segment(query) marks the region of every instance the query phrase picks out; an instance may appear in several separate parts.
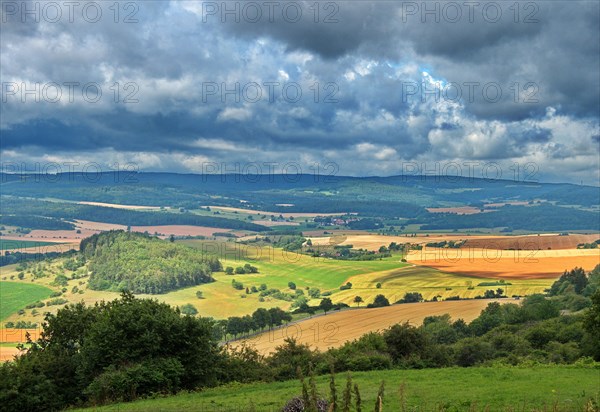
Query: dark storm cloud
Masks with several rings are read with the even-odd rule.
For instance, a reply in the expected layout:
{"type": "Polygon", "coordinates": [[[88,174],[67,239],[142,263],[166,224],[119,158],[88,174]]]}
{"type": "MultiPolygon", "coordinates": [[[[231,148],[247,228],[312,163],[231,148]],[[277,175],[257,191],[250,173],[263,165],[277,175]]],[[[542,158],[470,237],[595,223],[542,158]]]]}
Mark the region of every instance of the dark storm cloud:
{"type": "MultiPolygon", "coordinates": [[[[462,18],[453,23],[443,12],[449,3],[429,2],[427,7],[439,7],[439,22],[421,14],[422,2],[320,2],[317,20],[313,2],[297,2],[304,14],[295,24],[275,13],[275,21],[254,23],[206,13],[207,5],[222,7],[223,2],[138,1],[133,23],[123,23],[126,2],[122,1],[118,23],[105,2],[103,20],[92,24],[78,17],[74,22],[24,22],[11,15],[3,22],[1,35],[2,82],[36,84],[73,82],[98,84],[104,94],[94,104],[79,97],[73,102],[38,102],[4,94],[1,124],[3,158],[76,157],[97,153],[98,159],[133,158],[149,170],[197,171],[201,161],[293,160],[306,163],[326,159],[338,162],[350,174],[398,173],[397,165],[403,160],[431,161],[493,159],[507,163],[567,159],[572,162],[548,163],[547,175],[577,180],[597,176],[599,46],[598,3],[520,2],[517,23],[509,2],[501,3],[503,17],[493,24],[482,16],[483,2],[470,20],[464,8],[462,18]],[[266,93],[265,82],[279,84],[274,101],[205,94],[207,84],[230,88],[255,83],[266,93]],[[435,84],[447,89],[456,83],[463,94],[458,100],[430,93],[435,84]],[[282,97],[281,86],[292,82],[300,86],[303,95],[296,102],[282,97]],[[488,83],[498,84],[503,94],[497,101],[481,94],[488,83]],[[124,103],[126,83],[135,85],[135,103],[124,103]],[[467,99],[467,82],[478,83],[474,99],[467,99]],[[524,5],[535,4],[534,23],[522,21],[532,12],[524,5]],[[587,175],[579,170],[582,162],[590,165],[587,175]],[[120,92],[115,102],[114,87],[120,92]]],[[[243,2],[228,2],[229,7],[245,7],[243,2]]]]}
{"type": "Polygon", "coordinates": [[[312,20],[310,5],[305,3],[304,14],[306,18],[291,24],[281,17],[268,24],[252,23],[241,18],[239,24],[225,16],[225,27],[236,35],[254,38],[261,36],[269,36],[284,43],[292,50],[307,50],[328,59],[339,58],[349,54],[373,58],[398,59],[413,58],[418,61],[435,62],[436,72],[445,80],[459,83],[476,82],[482,85],[495,81],[502,87],[503,97],[501,101],[493,104],[482,97],[466,105],[476,115],[491,118],[519,119],[542,114],[547,106],[560,104],[567,111],[576,115],[595,116],[600,109],[598,98],[598,57],[600,53],[599,2],[554,2],[550,1],[519,3],[501,2],[482,2],[470,8],[459,2],[338,2],[337,23],[317,24],[312,20]],[[447,9],[448,4],[461,5],[459,19],[452,9],[447,9]],[[534,93],[522,88],[530,81],[539,89],[534,93]],[[528,104],[522,103],[529,96],[528,104]]]}

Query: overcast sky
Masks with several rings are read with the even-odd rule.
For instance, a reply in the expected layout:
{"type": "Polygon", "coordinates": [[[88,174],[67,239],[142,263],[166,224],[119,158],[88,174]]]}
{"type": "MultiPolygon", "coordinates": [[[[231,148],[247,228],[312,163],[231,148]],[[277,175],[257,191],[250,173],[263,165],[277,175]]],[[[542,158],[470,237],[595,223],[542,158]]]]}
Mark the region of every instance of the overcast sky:
{"type": "Polygon", "coordinates": [[[388,175],[419,171],[498,177],[550,181],[563,181],[599,185],[600,3],[596,1],[564,2],[392,2],[245,2],[153,1],[123,2],[116,8],[113,2],[3,2],[0,46],[2,91],[1,144],[2,163],[21,162],[31,168],[37,162],[97,162],[105,167],[132,162],[142,171],[202,172],[209,170],[235,171],[235,164],[264,164],[264,172],[290,162],[309,174],[317,164],[343,175],[388,175]]]}

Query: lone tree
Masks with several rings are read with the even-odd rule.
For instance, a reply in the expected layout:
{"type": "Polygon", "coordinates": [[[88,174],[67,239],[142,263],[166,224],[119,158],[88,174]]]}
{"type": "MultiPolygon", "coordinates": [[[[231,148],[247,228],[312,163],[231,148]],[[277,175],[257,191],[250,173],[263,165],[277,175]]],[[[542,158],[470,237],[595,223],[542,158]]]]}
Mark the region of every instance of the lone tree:
{"type": "Polygon", "coordinates": [[[333,308],[333,304],[330,298],[323,298],[320,303],[319,306],[319,308],[323,310],[325,314],[330,310],[333,308]]]}
{"type": "Polygon", "coordinates": [[[191,304],[188,303],[181,306],[180,310],[182,314],[192,316],[194,316],[198,314],[198,310],[191,304]]]}
{"type": "Polygon", "coordinates": [[[364,302],[362,298],[362,297],[359,296],[355,296],[354,301],[353,299],[354,303],[356,303],[358,307],[360,307],[360,303],[364,302]]]}
{"type": "Polygon", "coordinates": [[[368,305],[368,307],[373,308],[388,306],[390,305],[389,301],[384,295],[380,294],[375,297],[375,298],[373,303],[368,305]]]}

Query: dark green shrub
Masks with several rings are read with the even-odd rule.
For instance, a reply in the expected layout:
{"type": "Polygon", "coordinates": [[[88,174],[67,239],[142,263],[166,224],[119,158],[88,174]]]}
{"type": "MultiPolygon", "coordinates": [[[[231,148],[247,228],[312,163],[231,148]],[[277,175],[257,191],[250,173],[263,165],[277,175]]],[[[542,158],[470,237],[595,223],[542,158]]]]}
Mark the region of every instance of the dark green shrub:
{"type": "Polygon", "coordinates": [[[167,358],[165,359],[154,359],[117,369],[113,364],[92,381],[90,385],[85,389],[84,393],[93,404],[101,404],[110,402],[129,401],[136,399],[139,395],[146,395],[154,393],[173,393],[181,389],[181,381],[185,370],[179,359],[167,358]]]}
{"type": "Polygon", "coordinates": [[[459,366],[466,367],[475,365],[493,358],[493,349],[490,343],[481,340],[477,338],[467,338],[458,342],[455,348],[456,356],[456,364],[459,366]]]}

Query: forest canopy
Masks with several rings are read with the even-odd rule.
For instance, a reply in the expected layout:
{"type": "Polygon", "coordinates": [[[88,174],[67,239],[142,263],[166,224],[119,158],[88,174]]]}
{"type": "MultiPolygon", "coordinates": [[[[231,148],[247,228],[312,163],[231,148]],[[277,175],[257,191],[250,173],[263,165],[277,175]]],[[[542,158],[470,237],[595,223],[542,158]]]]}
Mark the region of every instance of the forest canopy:
{"type": "Polygon", "coordinates": [[[94,235],[81,241],[81,250],[88,263],[88,267],[91,273],[89,283],[89,288],[97,290],[110,290],[117,291],[126,290],[136,293],[158,294],[185,287],[214,281],[211,272],[223,270],[220,261],[216,258],[203,255],[200,251],[186,246],[177,244],[139,233],[131,233],[123,231],[111,231],[94,235]]]}

